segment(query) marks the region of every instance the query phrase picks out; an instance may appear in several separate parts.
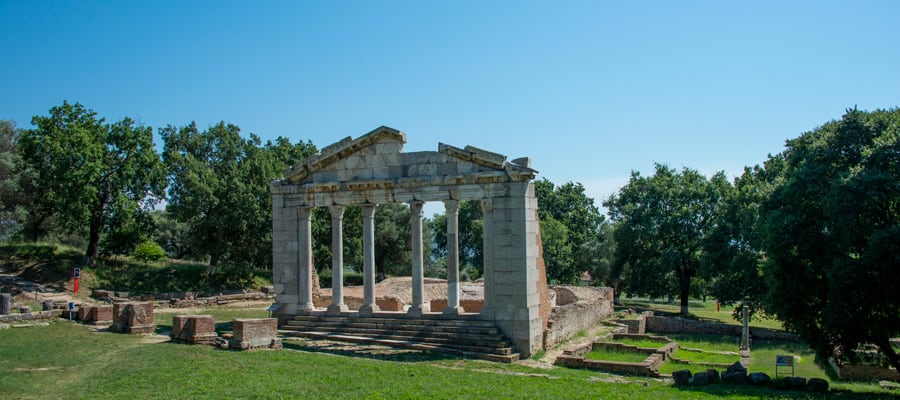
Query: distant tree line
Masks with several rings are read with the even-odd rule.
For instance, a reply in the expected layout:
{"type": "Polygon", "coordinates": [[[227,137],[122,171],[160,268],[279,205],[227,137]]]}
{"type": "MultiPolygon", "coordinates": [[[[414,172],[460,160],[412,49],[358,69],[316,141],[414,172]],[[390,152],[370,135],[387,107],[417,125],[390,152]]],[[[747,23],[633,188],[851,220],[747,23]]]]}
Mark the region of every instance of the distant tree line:
{"type": "Polygon", "coordinates": [[[749,305],[754,312],[762,312],[780,319],[787,329],[798,334],[823,356],[839,352],[849,356],[861,344],[875,344],[895,368],[900,369],[900,359],[888,339],[900,336],[900,273],[900,109],[865,112],[852,108],[838,121],[831,121],[786,143],[785,151],[770,156],[763,164],[745,168],[743,174],[729,183],[721,172],[708,179],[689,167],[679,171],[660,164],[649,178],[634,172],[627,184],[605,202],[614,224],[615,254],[610,283],[630,293],[650,296],[679,295],[683,314],[688,314],[688,297],[709,294],[725,304],[749,305]]]}
{"type": "MultiPolygon", "coordinates": [[[[786,142],[786,149],[730,181],[722,172],[707,177],[693,169],[657,165],[651,177],[633,171],[628,183],[603,202],[610,218],[606,220],[580,183],[555,184],[544,179],[534,182],[547,276],[550,283],[577,283],[586,271],[594,284],[614,287],[617,295],[679,298],[682,313],[688,315],[688,298],[710,296],[727,305],[748,305],[754,313],[773,315],[824,355],[866,343],[876,345],[897,368],[900,360],[888,339],[900,335],[900,273],[900,110],[852,111],[842,117],[786,142]]],[[[209,264],[209,272],[240,282],[252,279],[251,271],[271,268],[271,180],[281,178],[285,168],[318,151],[310,141],[293,143],[284,136],[264,143],[257,135],[242,136],[238,126],[222,122],[201,130],[195,123],[156,129],[163,147],[158,153],[153,130],[127,118],[110,124],[82,105],[65,103],[32,120],[35,129],[18,129],[13,121],[0,121],[0,236],[1,240],[56,241],[84,247],[87,264],[102,255],[131,255],[140,244],[161,246],[170,258],[201,260],[209,264]]],[[[380,275],[409,275],[411,266],[409,208],[402,204],[387,204],[376,207],[376,268],[380,275]]],[[[483,272],[481,203],[469,201],[459,204],[460,258],[463,278],[477,279],[483,272]]],[[[426,274],[445,278],[446,217],[439,213],[425,223],[426,274]]],[[[349,206],[345,211],[344,258],[347,268],[362,269],[361,209],[349,206]]],[[[321,271],[331,267],[330,218],[327,209],[315,210],[313,226],[315,267],[321,271]]]]}

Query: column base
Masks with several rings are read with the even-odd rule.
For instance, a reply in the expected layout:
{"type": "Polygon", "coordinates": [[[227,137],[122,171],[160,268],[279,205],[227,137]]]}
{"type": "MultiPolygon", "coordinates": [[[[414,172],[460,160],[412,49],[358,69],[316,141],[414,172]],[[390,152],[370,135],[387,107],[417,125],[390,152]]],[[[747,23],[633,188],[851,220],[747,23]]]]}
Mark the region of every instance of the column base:
{"type": "Polygon", "coordinates": [[[350,310],[346,304],[337,304],[339,305],[332,304],[326,309],[326,313],[329,314],[338,314],[342,312],[346,312],[350,310]]]}
{"type": "Polygon", "coordinates": [[[360,315],[370,315],[376,312],[377,312],[381,311],[378,305],[372,304],[374,305],[363,305],[358,311],[360,315]]]}
{"type": "Polygon", "coordinates": [[[454,316],[458,316],[462,312],[462,308],[460,307],[448,307],[443,311],[443,315],[454,316]]]}
{"type": "Polygon", "coordinates": [[[422,315],[427,312],[430,312],[430,305],[426,304],[420,304],[422,305],[412,306],[407,310],[407,315],[417,317],[423,316],[422,315]]]}
{"type": "Polygon", "coordinates": [[[304,312],[315,311],[316,309],[315,305],[311,303],[307,304],[297,304],[296,307],[296,311],[299,312],[304,312]]]}

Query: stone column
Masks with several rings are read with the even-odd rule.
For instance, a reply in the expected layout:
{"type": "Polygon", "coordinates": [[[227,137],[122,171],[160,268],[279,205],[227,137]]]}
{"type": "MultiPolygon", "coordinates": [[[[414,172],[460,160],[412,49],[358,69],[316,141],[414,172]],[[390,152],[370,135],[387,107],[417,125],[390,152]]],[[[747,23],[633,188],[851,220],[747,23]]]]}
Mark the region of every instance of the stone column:
{"type": "Polygon", "coordinates": [[[370,204],[362,205],[363,223],[363,257],[364,279],[364,295],[363,304],[359,310],[360,314],[370,314],[379,310],[375,300],[375,266],[374,235],[374,217],[376,205],[370,204]]]}
{"type": "Polygon", "coordinates": [[[493,272],[494,268],[494,252],[492,239],[493,237],[493,204],[491,198],[481,200],[483,224],[483,272],[484,300],[482,309],[480,313],[483,319],[493,320],[494,316],[493,310],[494,304],[494,276],[493,272]]]}
{"type": "Polygon", "coordinates": [[[740,350],[749,350],[749,310],[747,305],[743,303],[742,308],[742,330],[741,343],[740,350]]]}
{"type": "Polygon", "coordinates": [[[312,208],[308,207],[298,207],[299,227],[298,247],[299,291],[299,302],[297,306],[298,311],[310,311],[315,310],[315,306],[313,302],[312,283],[312,249],[311,226],[312,208]]]}
{"type": "Polygon", "coordinates": [[[0,296],[0,315],[6,315],[10,314],[11,310],[12,299],[11,298],[11,294],[7,293],[2,293],[0,296]]]}
{"type": "Polygon", "coordinates": [[[343,303],[343,254],[342,223],[344,210],[344,206],[337,205],[330,208],[332,227],[332,302],[327,311],[331,313],[338,313],[344,311],[348,311],[348,307],[343,303]]]}
{"type": "Polygon", "coordinates": [[[459,250],[458,220],[459,202],[455,200],[445,200],[444,203],[446,212],[447,230],[447,271],[448,293],[447,306],[443,314],[452,315],[457,315],[460,313],[459,284],[459,250]]]}
{"type": "Polygon", "coordinates": [[[424,313],[430,311],[430,305],[425,303],[424,294],[423,244],[422,239],[423,206],[425,202],[419,201],[410,201],[412,241],[412,302],[407,314],[414,316],[420,316],[424,313]]]}

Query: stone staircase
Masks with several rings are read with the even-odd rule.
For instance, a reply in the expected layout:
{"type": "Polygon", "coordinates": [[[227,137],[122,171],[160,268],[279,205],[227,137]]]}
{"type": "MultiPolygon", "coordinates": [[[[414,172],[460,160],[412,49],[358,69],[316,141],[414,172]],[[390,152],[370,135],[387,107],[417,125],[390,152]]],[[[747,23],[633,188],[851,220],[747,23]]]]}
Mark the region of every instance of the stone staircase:
{"type": "Polygon", "coordinates": [[[354,313],[343,313],[339,315],[307,315],[295,316],[280,327],[280,333],[286,337],[301,337],[334,340],[440,352],[507,363],[518,361],[520,356],[493,322],[471,318],[451,319],[439,317],[410,318],[403,315],[389,316],[360,316],[354,313]]]}

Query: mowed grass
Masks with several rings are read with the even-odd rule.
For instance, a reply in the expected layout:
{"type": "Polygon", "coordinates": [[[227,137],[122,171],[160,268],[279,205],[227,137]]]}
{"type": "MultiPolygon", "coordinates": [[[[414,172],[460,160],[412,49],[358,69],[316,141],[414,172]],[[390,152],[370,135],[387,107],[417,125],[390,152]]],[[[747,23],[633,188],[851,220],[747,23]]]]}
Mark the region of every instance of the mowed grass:
{"type": "Polygon", "coordinates": [[[615,338],[610,337],[603,340],[606,341],[631,345],[643,348],[649,348],[658,349],[668,344],[665,342],[655,341],[644,338],[627,337],[623,337],[615,338]]]}
{"type": "Polygon", "coordinates": [[[643,362],[649,355],[640,353],[613,349],[599,349],[586,353],[584,356],[585,359],[595,360],[610,361],[637,363],[643,362]]]}
{"type": "MultiPolygon", "coordinates": [[[[400,362],[296,350],[288,343],[287,349],[240,352],[219,350],[208,346],[190,346],[166,342],[154,343],[154,337],[96,332],[87,327],[67,322],[54,322],[50,326],[0,330],[0,398],[19,399],[139,399],[148,398],[197,399],[251,398],[255,399],[338,398],[367,399],[446,399],[469,398],[530,399],[592,399],[599,398],[622,399],[718,399],[726,396],[739,399],[768,398],[829,398],[833,394],[819,395],[720,385],[691,389],[672,388],[666,381],[611,376],[590,371],[561,368],[544,369],[446,357],[425,358],[421,361],[400,362]],[[604,382],[596,378],[625,379],[625,383],[604,382]]],[[[872,398],[873,393],[843,393],[842,398],[872,398]]]]}

